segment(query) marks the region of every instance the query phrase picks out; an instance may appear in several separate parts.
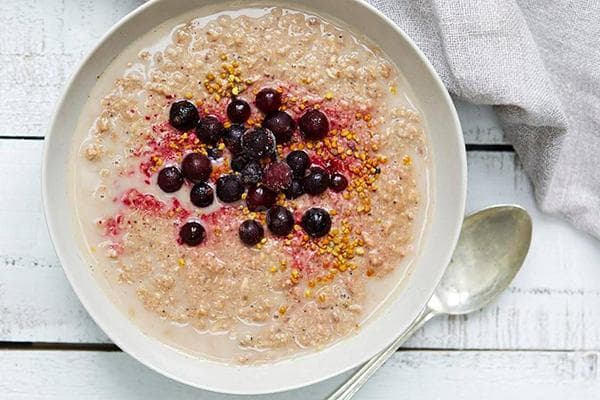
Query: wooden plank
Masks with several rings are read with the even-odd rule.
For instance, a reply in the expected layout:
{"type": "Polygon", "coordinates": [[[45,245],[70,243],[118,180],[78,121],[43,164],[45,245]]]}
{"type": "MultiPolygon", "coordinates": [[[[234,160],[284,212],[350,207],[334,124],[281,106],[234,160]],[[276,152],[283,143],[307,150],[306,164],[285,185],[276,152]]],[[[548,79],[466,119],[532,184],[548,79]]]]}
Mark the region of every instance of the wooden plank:
{"type": "MultiPolygon", "coordinates": [[[[406,345],[412,348],[489,349],[600,349],[600,269],[598,265],[600,250],[597,241],[576,231],[557,219],[541,214],[535,207],[530,185],[511,152],[470,152],[468,156],[470,174],[468,208],[472,210],[495,203],[520,203],[531,211],[535,223],[533,246],[526,264],[507,293],[495,304],[482,311],[466,317],[447,317],[432,321],[406,345]]],[[[41,141],[0,140],[0,180],[4,185],[0,195],[0,270],[0,341],[78,342],[108,342],[107,338],[90,319],[68,285],[49,241],[42,214],[39,181],[41,141]]]]}
{"type": "Polygon", "coordinates": [[[82,1],[74,0],[54,0],[50,1],[38,0],[3,0],[0,5],[0,25],[11,29],[1,29],[0,34],[0,91],[10,94],[9,101],[0,102],[0,136],[44,136],[48,121],[64,85],[78,63],[106,31],[123,16],[143,3],[143,0],[82,1]]]}
{"type": "MultiPolygon", "coordinates": [[[[452,398],[467,400],[504,400],[508,398],[559,399],[596,399],[600,388],[600,379],[598,375],[598,352],[533,352],[473,351],[463,352],[441,351],[403,351],[396,354],[354,398],[358,400],[413,398],[417,397],[422,400],[452,398]]],[[[348,374],[306,388],[275,395],[255,396],[227,396],[195,389],[170,380],[145,367],[123,353],[39,351],[0,351],[0,362],[3,367],[3,378],[0,382],[0,392],[5,400],[22,400],[116,399],[195,399],[216,400],[233,399],[266,400],[284,398],[288,400],[318,399],[323,398],[341,383],[348,374]]]]}
{"type": "MultiPolygon", "coordinates": [[[[0,25],[12,27],[0,31],[0,92],[10,93],[10,101],[0,102],[0,136],[20,136],[35,137],[44,136],[49,119],[64,85],[82,58],[111,26],[130,11],[142,4],[143,0],[109,0],[103,1],[53,0],[49,1],[33,0],[5,0],[0,5],[0,25]]],[[[457,100],[457,107],[460,114],[466,141],[479,144],[502,143],[502,133],[492,108],[471,105],[457,100]]]]}
{"type": "Polygon", "coordinates": [[[490,106],[476,105],[457,99],[453,99],[458,113],[464,137],[467,144],[508,144],[504,138],[502,129],[499,121],[492,107],[490,106]]]}

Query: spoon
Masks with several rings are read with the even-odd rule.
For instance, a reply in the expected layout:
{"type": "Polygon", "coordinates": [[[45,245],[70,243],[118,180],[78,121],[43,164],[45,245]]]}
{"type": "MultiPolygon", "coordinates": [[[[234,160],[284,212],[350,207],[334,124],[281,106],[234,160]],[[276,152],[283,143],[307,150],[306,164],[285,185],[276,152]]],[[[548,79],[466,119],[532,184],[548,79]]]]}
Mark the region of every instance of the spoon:
{"type": "Polygon", "coordinates": [[[480,309],[487,305],[506,289],[521,267],[529,250],[532,234],[532,223],[529,214],[521,207],[509,205],[499,205],[489,207],[470,215],[465,218],[455,251],[442,279],[424,309],[413,323],[392,343],[388,347],[365,364],[344,384],[326,399],[331,400],[349,400],[367,381],[396,351],[402,344],[428,321],[438,315],[464,315],[480,309]]]}

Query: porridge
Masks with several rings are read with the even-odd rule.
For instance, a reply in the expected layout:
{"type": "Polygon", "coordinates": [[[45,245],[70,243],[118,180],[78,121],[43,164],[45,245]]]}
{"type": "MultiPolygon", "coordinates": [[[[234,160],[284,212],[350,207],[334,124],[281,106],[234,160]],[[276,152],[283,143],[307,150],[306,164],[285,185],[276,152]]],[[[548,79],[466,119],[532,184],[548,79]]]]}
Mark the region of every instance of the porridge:
{"type": "Polygon", "coordinates": [[[398,70],[370,41],[353,35],[349,30],[310,14],[277,8],[258,8],[219,13],[204,17],[193,15],[162,25],[126,49],[99,78],[79,123],[80,140],[73,151],[73,200],[91,268],[116,305],[146,333],[183,351],[226,362],[251,363],[273,361],[306,351],[317,350],[357,331],[390,296],[410,271],[427,215],[429,166],[426,135],[409,86],[398,70]]]}

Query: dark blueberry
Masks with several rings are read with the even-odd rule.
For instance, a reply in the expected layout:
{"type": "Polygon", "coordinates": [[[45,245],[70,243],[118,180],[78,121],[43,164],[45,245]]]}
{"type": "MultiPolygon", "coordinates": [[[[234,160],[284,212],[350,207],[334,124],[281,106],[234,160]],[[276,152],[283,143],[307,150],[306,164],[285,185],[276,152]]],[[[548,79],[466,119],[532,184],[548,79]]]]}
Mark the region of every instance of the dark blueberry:
{"type": "Polygon", "coordinates": [[[276,205],[272,207],[267,211],[266,216],[266,222],[269,229],[274,235],[279,236],[286,236],[292,231],[294,224],[294,219],[293,215],[289,210],[284,207],[276,205]]]}
{"type": "Polygon", "coordinates": [[[199,153],[190,153],[184,157],[181,165],[183,174],[185,178],[192,182],[207,181],[212,171],[212,167],[211,162],[208,157],[199,153]]]}
{"type": "Polygon", "coordinates": [[[242,152],[242,148],[241,141],[242,136],[246,130],[245,126],[238,124],[232,124],[229,128],[224,129],[224,135],[223,140],[226,146],[232,154],[238,154],[242,152]]]}
{"type": "Polygon", "coordinates": [[[272,131],[275,136],[277,143],[280,144],[287,142],[292,138],[293,133],[296,128],[295,122],[291,116],[287,113],[282,111],[275,111],[268,114],[263,121],[262,126],[272,131]]]}
{"type": "Polygon", "coordinates": [[[301,117],[299,121],[299,127],[306,139],[313,140],[317,140],[321,139],[325,137],[329,130],[329,122],[325,114],[318,110],[310,110],[301,117]]]}
{"type": "Polygon", "coordinates": [[[304,194],[304,190],[302,181],[298,179],[293,179],[292,183],[288,189],[284,191],[285,194],[287,199],[294,199],[299,197],[304,194]]]}
{"type": "Polygon", "coordinates": [[[188,222],[181,227],[179,234],[182,242],[190,246],[196,246],[203,242],[206,237],[206,232],[203,226],[199,222],[191,221],[193,222],[188,222]]]}
{"type": "Polygon", "coordinates": [[[256,96],[255,103],[257,107],[265,114],[278,110],[282,103],[281,98],[281,94],[274,89],[270,88],[265,88],[260,91],[256,96]]]}
{"type": "Polygon", "coordinates": [[[305,171],[310,165],[310,159],[307,153],[301,150],[296,150],[289,153],[286,157],[286,162],[292,170],[295,176],[300,177],[304,176],[305,171]]]}
{"type": "Polygon", "coordinates": [[[330,189],[334,191],[335,192],[340,192],[344,190],[345,190],[348,185],[348,181],[346,177],[337,171],[336,173],[332,174],[330,181],[330,189]]]}
{"type": "Polygon", "coordinates": [[[169,193],[175,192],[179,190],[183,184],[184,180],[184,177],[180,170],[175,166],[170,166],[164,168],[159,172],[157,180],[158,185],[164,192],[169,193]]]}
{"type": "Polygon", "coordinates": [[[248,189],[246,200],[246,205],[250,211],[262,211],[266,210],[272,206],[276,201],[277,197],[276,193],[263,186],[253,186],[248,189]]]}
{"type": "Polygon", "coordinates": [[[250,116],[251,112],[250,105],[246,101],[239,99],[235,99],[230,102],[227,108],[227,115],[231,122],[238,123],[243,123],[247,121],[250,116]]]}
{"type": "Polygon", "coordinates": [[[221,150],[217,147],[211,147],[207,149],[207,155],[209,159],[214,160],[218,160],[222,158],[223,156],[223,150],[221,150]]]}
{"type": "Polygon", "coordinates": [[[306,233],[313,237],[320,237],[324,236],[328,234],[331,228],[331,218],[328,212],[324,209],[315,207],[310,209],[306,211],[301,220],[301,224],[306,233]]]}
{"type": "Polygon", "coordinates": [[[326,171],[319,167],[311,167],[307,176],[305,176],[303,186],[305,192],[311,195],[318,195],[324,192],[328,188],[330,181],[329,175],[326,171]]]}
{"type": "Polygon", "coordinates": [[[243,169],[251,160],[248,156],[242,153],[241,154],[235,155],[231,160],[230,165],[232,170],[236,172],[241,172],[243,169]]]}
{"type": "Polygon", "coordinates": [[[186,131],[191,129],[195,127],[198,122],[199,118],[199,114],[197,109],[195,105],[191,102],[184,100],[174,102],[171,106],[169,114],[169,121],[172,126],[179,130],[186,131]]]}
{"type": "Polygon", "coordinates": [[[245,165],[241,172],[242,182],[247,185],[259,183],[263,177],[263,170],[262,166],[259,161],[253,160],[245,165]]]}
{"type": "Polygon", "coordinates": [[[222,138],[224,129],[223,125],[216,116],[207,116],[200,119],[196,127],[196,136],[204,143],[211,145],[215,145],[222,138]]]}
{"type": "Polygon", "coordinates": [[[239,236],[243,243],[250,246],[258,244],[262,240],[264,236],[264,230],[262,226],[258,221],[254,220],[246,220],[240,225],[239,230],[239,236]]]}
{"type": "Polygon", "coordinates": [[[208,183],[204,182],[199,182],[194,185],[191,190],[190,195],[190,199],[193,204],[198,207],[204,208],[209,206],[213,203],[214,199],[214,192],[212,187],[208,183]]]}
{"type": "Polygon", "coordinates": [[[248,129],[243,135],[241,141],[244,152],[251,157],[257,159],[273,155],[276,147],[276,141],[274,135],[270,130],[263,128],[248,129]]]}
{"type": "Polygon", "coordinates": [[[231,174],[222,176],[217,180],[216,185],[216,192],[217,196],[222,202],[227,203],[231,203],[239,200],[244,192],[244,187],[241,180],[239,176],[234,174],[231,174]]]}
{"type": "Polygon", "coordinates": [[[275,162],[268,164],[265,168],[263,176],[263,184],[268,188],[272,190],[277,192],[282,191],[290,187],[292,183],[293,176],[291,168],[285,162],[279,161],[281,162],[275,162]]]}

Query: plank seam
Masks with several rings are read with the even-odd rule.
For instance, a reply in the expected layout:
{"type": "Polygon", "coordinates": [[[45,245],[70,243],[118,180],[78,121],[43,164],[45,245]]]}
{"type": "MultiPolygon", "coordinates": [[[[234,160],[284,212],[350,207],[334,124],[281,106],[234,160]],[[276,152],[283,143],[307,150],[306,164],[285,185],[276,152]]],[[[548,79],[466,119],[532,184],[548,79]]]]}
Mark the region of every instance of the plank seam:
{"type": "MultiPolygon", "coordinates": [[[[465,144],[466,151],[471,152],[477,151],[482,152],[513,152],[515,151],[513,146],[508,144],[465,144]]],[[[37,141],[44,140],[44,136],[24,136],[0,135],[0,140],[26,140],[37,141]]]]}
{"type": "MultiPolygon", "coordinates": [[[[123,352],[120,348],[114,344],[110,343],[98,343],[48,342],[22,342],[0,341],[0,351],[6,350],[25,351],[88,351],[111,352],[123,352]]],[[[513,349],[472,348],[453,348],[431,347],[400,347],[396,352],[495,352],[538,352],[561,353],[590,352],[595,352],[600,351],[600,349],[587,349],[583,348],[577,349],[553,349],[543,348],[513,349]]]]}
{"type": "Polygon", "coordinates": [[[0,140],[30,140],[35,141],[44,140],[44,136],[16,136],[4,135],[0,135],[0,140]]]}

